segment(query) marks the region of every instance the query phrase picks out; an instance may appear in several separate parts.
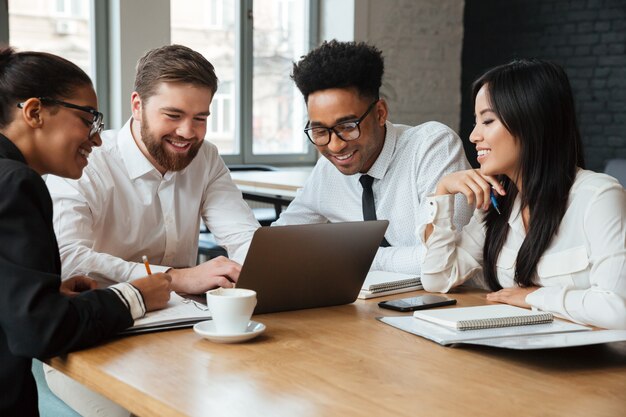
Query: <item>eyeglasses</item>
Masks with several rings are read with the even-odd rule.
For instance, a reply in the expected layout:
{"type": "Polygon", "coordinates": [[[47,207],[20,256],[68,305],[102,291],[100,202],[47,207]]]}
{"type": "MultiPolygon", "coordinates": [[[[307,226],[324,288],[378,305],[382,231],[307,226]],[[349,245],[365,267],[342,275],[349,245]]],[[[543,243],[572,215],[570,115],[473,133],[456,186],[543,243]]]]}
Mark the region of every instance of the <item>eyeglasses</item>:
{"type": "MultiPolygon", "coordinates": [[[[69,108],[78,110],[89,113],[93,115],[93,120],[91,121],[91,125],[89,133],[89,137],[91,137],[97,133],[101,133],[104,127],[103,118],[103,114],[90,107],[82,106],[77,105],[70,103],[47,97],[38,97],[39,101],[51,103],[69,108]]],[[[24,102],[16,104],[18,108],[23,108],[24,102]]]]}
{"type": "Polygon", "coordinates": [[[317,146],[324,146],[331,142],[332,131],[342,140],[346,142],[358,139],[361,133],[360,128],[360,123],[364,120],[374,107],[379,100],[378,97],[368,108],[362,116],[356,120],[343,122],[337,124],[331,127],[320,127],[322,126],[309,127],[309,121],[304,131],[310,141],[317,146]]]}

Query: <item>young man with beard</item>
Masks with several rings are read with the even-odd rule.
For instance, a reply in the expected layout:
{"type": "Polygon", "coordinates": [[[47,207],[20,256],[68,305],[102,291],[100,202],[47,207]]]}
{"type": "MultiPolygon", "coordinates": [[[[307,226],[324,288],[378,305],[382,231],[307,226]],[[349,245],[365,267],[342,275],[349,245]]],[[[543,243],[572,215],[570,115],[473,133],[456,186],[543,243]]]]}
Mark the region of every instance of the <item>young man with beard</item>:
{"type": "MultiPolygon", "coordinates": [[[[168,272],[172,279],[171,290],[186,293],[201,293],[216,286],[230,287],[236,282],[252,236],[259,224],[232,181],[228,170],[214,145],[204,140],[212,99],[217,89],[217,79],[212,65],[200,54],[184,46],[172,45],[150,50],[138,62],[134,90],[131,96],[132,118],[118,131],[102,132],[102,147],[93,150],[88,167],[78,181],[49,176],[46,182],[54,200],[54,227],[57,234],[64,278],[76,275],[87,275],[106,285],[119,281],[129,281],[146,275],[141,255],[147,255],[153,272],[168,272]],[[231,259],[220,257],[196,266],[199,226],[202,219],[220,244],[225,247],[231,259]]],[[[46,368],[47,381],[54,392],[83,415],[95,415],[98,409],[108,409],[108,415],[129,415],[125,411],[59,373],[46,368]]]]}
{"type": "Polygon", "coordinates": [[[103,145],[89,156],[90,164],[79,180],[68,180],[52,176],[48,177],[47,184],[54,200],[54,224],[59,243],[64,277],[80,274],[88,275],[108,285],[114,280],[129,281],[146,274],[141,255],[146,255],[154,272],[169,271],[172,277],[172,289],[179,292],[200,293],[217,286],[229,287],[237,281],[240,267],[235,261],[242,262],[253,233],[259,225],[231,178],[228,170],[214,145],[204,140],[212,98],[217,88],[217,79],[212,65],[200,54],[184,46],[170,45],[149,51],[138,62],[134,90],[131,96],[132,116],[120,130],[102,132],[103,145]],[[224,246],[232,260],[221,257],[196,266],[199,226],[202,219],[220,244],[224,246]]]}
{"type": "MultiPolygon", "coordinates": [[[[435,208],[426,205],[426,196],[433,192],[438,181],[443,174],[469,168],[460,139],[451,129],[437,122],[428,122],[414,127],[389,123],[387,103],[380,95],[384,65],[381,51],[364,43],[330,41],[324,43],[294,64],[292,77],[306,100],[309,120],[304,132],[322,155],[304,187],[274,225],[352,221],[379,219],[387,219],[390,223],[384,239],[372,265],[371,269],[419,274],[424,251],[417,234],[418,226],[424,222],[435,208]]],[[[470,219],[471,211],[462,198],[456,198],[455,223],[459,229],[470,219]]]]}

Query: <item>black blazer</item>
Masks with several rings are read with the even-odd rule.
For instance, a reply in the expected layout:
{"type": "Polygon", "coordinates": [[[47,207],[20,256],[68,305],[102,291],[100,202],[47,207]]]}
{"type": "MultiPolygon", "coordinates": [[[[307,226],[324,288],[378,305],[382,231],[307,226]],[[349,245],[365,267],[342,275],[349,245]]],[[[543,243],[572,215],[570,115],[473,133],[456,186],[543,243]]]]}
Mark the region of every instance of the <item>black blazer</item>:
{"type": "Polygon", "coordinates": [[[132,325],[133,321],[129,311],[116,294],[109,290],[88,291],[72,298],[59,294],[61,264],[57,243],[52,224],[52,201],[44,182],[38,174],[27,165],[23,155],[13,143],[0,134],[0,416],[39,416],[35,381],[31,373],[32,358],[46,358],[62,354],[94,344],[132,325]]]}

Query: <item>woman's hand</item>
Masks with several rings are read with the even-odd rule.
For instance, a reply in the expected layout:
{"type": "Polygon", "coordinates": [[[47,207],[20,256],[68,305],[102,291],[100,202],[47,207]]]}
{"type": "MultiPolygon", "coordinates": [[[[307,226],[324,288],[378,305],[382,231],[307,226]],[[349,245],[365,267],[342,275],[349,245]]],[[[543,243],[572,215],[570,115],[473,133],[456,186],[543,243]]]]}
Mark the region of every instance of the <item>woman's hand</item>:
{"type": "Polygon", "coordinates": [[[145,303],[146,311],[151,311],[165,308],[170,298],[171,286],[171,276],[165,273],[156,273],[146,277],[137,279],[132,281],[131,284],[141,292],[145,303]]]}
{"type": "MultiPolygon", "coordinates": [[[[451,173],[443,176],[437,185],[435,195],[445,195],[461,193],[465,195],[470,206],[475,205],[485,210],[488,209],[491,202],[491,189],[493,188],[498,194],[502,195],[506,194],[505,190],[495,177],[482,175],[478,169],[468,170],[451,173]]],[[[424,234],[424,241],[427,241],[434,230],[434,225],[431,223],[426,226],[424,234]]]]}
{"type": "Polygon", "coordinates": [[[466,196],[469,205],[475,205],[477,208],[488,209],[491,203],[490,197],[492,188],[500,195],[505,195],[506,193],[503,187],[498,181],[496,177],[482,175],[478,169],[468,170],[455,172],[444,176],[439,182],[436,188],[435,195],[442,195],[462,193],[466,196]]]}
{"type": "Polygon", "coordinates": [[[78,275],[70,278],[64,281],[62,281],[59,290],[61,294],[72,297],[77,295],[82,292],[94,289],[98,287],[97,281],[83,275],[78,275]]]}
{"type": "Polygon", "coordinates": [[[512,305],[525,308],[529,308],[531,307],[525,300],[527,295],[537,290],[540,287],[534,286],[530,287],[517,287],[501,289],[501,290],[487,294],[486,299],[493,302],[498,302],[512,305]]]}

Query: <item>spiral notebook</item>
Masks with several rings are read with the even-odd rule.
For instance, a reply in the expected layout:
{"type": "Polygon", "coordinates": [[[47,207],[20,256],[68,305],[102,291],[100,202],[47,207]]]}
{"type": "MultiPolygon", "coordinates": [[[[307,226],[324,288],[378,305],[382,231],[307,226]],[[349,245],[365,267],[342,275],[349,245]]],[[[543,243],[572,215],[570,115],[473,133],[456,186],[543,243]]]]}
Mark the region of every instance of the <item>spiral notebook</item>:
{"type": "Polygon", "coordinates": [[[416,275],[384,271],[370,271],[367,276],[358,297],[360,299],[366,299],[385,296],[400,293],[414,291],[423,289],[420,278],[416,275]]]}
{"type": "MultiPolygon", "coordinates": [[[[470,330],[456,330],[455,328],[408,316],[378,317],[381,322],[407,332],[426,338],[444,346],[460,344],[473,344],[512,349],[541,349],[585,345],[626,340],[626,331],[597,331],[591,331],[591,328],[573,323],[556,319],[548,323],[529,325],[521,325],[505,327],[470,330]]],[[[460,308],[446,309],[437,311],[452,310],[459,310],[460,308]]]]}
{"type": "Polygon", "coordinates": [[[550,313],[534,311],[509,305],[502,304],[500,305],[489,305],[473,307],[451,308],[446,309],[415,311],[413,317],[453,329],[462,331],[505,327],[535,325],[549,323],[553,321],[553,315],[550,313]]]}

